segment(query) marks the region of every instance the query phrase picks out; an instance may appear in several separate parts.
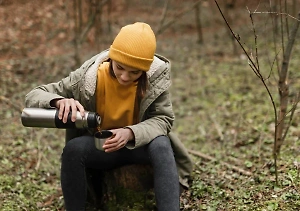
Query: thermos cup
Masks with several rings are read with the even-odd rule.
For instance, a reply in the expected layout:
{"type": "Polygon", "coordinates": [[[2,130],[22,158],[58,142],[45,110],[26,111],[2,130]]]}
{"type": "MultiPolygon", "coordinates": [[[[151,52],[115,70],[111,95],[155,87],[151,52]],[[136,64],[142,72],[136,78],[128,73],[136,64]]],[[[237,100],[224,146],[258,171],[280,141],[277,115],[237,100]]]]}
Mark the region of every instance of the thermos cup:
{"type": "Polygon", "coordinates": [[[101,118],[97,113],[93,112],[85,111],[85,116],[84,114],[83,118],[78,110],[76,116],[76,121],[74,122],[71,121],[71,111],[68,115],[67,123],[63,123],[58,117],[59,110],[57,109],[30,108],[24,108],[21,115],[21,119],[23,126],[27,127],[31,127],[54,128],[96,128],[100,125],[101,121],[101,118]]]}
{"type": "Polygon", "coordinates": [[[101,130],[103,131],[99,131],[94,134],[95,145],[97,149],[103,151],[103,146],[106,140],[114,134],[110,131],[106,130],[101,130]]]}

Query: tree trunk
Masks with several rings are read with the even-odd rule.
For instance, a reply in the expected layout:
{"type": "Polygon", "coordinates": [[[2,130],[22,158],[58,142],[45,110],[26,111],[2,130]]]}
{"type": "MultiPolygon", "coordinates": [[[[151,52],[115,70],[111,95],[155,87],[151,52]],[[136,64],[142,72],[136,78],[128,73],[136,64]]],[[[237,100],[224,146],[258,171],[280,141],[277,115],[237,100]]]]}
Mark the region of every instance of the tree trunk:
{"type": "Polygon", "coordinates": [[[103,172],[95,169],[87,169],[87,178],[89,190],[88,202],[88,206],[87,210],[95,210],[95,208],[103,210],[115,211],[120,210],[126,211],[127,210],[144,210],[146,211],[155,210],[155,204],[153,188],[153,172],[151,166],[147,165],[128,165],[115,169],[103,172]]]}

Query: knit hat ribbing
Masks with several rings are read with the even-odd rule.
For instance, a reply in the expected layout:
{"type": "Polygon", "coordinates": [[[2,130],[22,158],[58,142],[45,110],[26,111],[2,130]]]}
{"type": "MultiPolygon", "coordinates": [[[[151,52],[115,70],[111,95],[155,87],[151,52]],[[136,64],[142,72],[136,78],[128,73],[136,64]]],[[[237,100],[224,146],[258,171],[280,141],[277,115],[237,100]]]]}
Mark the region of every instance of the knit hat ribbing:
{"type": "Polygon", "coordinates": [[[114,60],[128,66],[144,71],[148,71],[153,60],[154,55],[156,48],[156,39],[154,33],[149,25],[145,23],[139,22],[122,27],[119,33],[114,40],[110,48],[109,53],[109,57],[114,60]]]}

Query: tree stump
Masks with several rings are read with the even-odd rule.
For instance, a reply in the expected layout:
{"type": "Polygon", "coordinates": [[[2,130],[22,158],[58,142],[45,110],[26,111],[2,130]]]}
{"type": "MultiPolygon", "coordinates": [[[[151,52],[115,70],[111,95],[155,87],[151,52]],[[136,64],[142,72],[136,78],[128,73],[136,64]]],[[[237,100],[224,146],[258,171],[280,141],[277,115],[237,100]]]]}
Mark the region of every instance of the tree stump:
{"type": "Polygon", "coordinates": [[[88,202],[90,203],[87,210],[103,210],[116,211],[121,210],[125,211],[128,210],[132,211],[137,210],[141,210],[146,211],[155,210],[155,202],[153,188],[153,171],[150,165],[136,165],[129,165],[125,166],[115,169],[103,172],[95,169],[87,169],[87,178],[89,190],[88,202]]]}

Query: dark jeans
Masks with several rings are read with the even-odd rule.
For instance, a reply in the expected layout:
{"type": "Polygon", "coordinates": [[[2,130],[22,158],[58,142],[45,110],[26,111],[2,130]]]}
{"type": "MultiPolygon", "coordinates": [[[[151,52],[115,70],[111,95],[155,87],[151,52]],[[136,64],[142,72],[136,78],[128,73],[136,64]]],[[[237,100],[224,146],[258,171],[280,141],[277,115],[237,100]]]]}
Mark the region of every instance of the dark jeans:
{"type": "Polygon", "coordinates": [[[180,191],[178,175],[174,156],[169,138],[165,136],[160,136],[151,141],[148,145],[136,149],[130,150],[125,147],[115,152],[109,153],[96,149],[94,142],[94,138],[91,136],[82,136],[71,140],[67,143],[63,151],[62,157],[61,176],[61,182],[65,204],[66,211],[77,211],[84,210],[87,196],[87,185],[86,181],[85,168],[91,168],[105,170],[116,168],[124,165],[135,164],[152,164],[154,175],[154,188],[157,207],[159,211],[179,211],[179,201],[180,191]]]}

